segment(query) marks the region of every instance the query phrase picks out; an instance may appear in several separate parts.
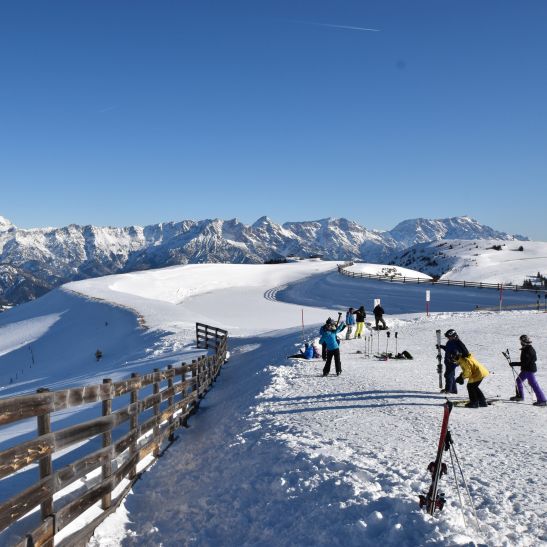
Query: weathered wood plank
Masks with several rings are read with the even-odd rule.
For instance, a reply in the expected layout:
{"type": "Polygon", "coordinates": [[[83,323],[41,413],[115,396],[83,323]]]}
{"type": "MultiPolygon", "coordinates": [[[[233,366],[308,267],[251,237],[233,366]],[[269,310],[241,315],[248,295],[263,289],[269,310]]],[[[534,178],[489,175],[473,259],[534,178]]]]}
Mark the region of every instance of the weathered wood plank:
{"type": "Polygon", "coordinates": [[[99,435],[119,425],[130,418],[129,409],[126,407],[106,417],[101,417],[47,434],[0,452],[0,479],[21,469],[41,458],[71,445],[99,435]]]}
{"type": "Polygon", "coordinates": [[[108,447],[100,449],[60,469],[51,476],[40,481],[0,505],[0,531],[5,528],[49,497],[62,490],[75,481],[81,478],[95,469],[116,458],[128,448],[136,440],[136,431],[131,431],[114,444],[108,447]]]}
{"type": "Polygon", "coordinates": [[[33,545],[36,547],[40,547],[54,544],[52,542],[55,531],[54,528],[54,517],[48,517],[35,529],[27,534],[27,537],[16,543],[14,547],[29,547],[29,545],[33,545]]]}
{"type": "Polygon", "coordinates": [[[78,498],[72,501],[56,511],[55,528],[55,532],[59,531],[96,503],[106,494],[111,492],[128,473],[131,467],[135,465],[138,454],[135,454],[132,458],[128,459],[119,469],[110,476],[78,498]]]}
{"type": "Polygon", "coordinates": [[[73,547],[87,544],[93,535],[96,528],[110,515],[117,510],[121,502],[127,495],[133,486],[135,481],[136,480],[132,480],[119,494],[113,501],[109,509],[103,511],[94,519],[85,526],[56,544],[56,547],[73,547]]]}
{"type": "Polygon", "coordinates": [[[0,399],[0,425],[5,425],[19,420],[31,418],[54,411],[54,392],[47,392],[0,399]]]}

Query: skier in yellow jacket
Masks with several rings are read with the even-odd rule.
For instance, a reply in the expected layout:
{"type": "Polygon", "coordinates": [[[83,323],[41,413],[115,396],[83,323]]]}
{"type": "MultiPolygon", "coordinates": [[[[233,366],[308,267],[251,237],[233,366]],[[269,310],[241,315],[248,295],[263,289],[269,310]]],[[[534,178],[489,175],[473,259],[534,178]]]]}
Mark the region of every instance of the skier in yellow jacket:
{"type": "Polygon", "coordinates": [[[487,407],[488,405],[484,395],[480,389],[479,386],[483,379],[489,375],[489,371],[470,354],[466,358],[460,353],[454,354],[456,363],[461,367],[462,372],[456,380],[459,384],[464,384],[464,378],[468,380],[467,387],[470,401],[465,406],[470,408],[487,407]]]}

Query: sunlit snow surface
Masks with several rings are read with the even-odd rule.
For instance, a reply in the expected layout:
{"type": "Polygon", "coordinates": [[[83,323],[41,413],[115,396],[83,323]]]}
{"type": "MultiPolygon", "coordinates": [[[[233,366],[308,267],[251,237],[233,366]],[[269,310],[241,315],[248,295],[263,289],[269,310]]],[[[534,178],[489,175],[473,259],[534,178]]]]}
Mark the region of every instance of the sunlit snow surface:
{"type": "MultiPolygon", "coordinates": [[[[499,403],[485,409],[454,408],[451,423],[456,449],[478,514],[479,529],[468,502],[464,503],[465,527],[452,475],[442,479],[448,503],[441,515],[431,518],[418,509],[418,495],[428,487],[427,465],[435,456],[443,407],[436,372],[435,329],[455,328],[476,357],[492,371],[482,386],[486,395],[507,398],[514,393],[512,372],[500,352],[509,347],[515,360],[518,356],[518,335],[529,333],[540,356],[538,379],[547,390],[547,314],[542,311],[474,312],[474,298],[494,307],[500,302],[497,291],[436,293],[432,286],[432,316],[423,314],[426,287],[348,279],[336,273],[336,263],[305,261],[280,265],[219,265],[185,266],[78,282],[28,305],[0,314],[0,328],[38,317],[60,317],[30,344],[40,364],[24,372],[36,380],[30,388],[12,384],[4,392],[20,392],[50,382],[54,386],[68,383],[94,381],[106,374],[125,374],[183,360],[191,350],[194,322],[201,321],[229,329],[231,358],[189,425],[160,461],[139,480],[119,511],[98,528],[91,545],[473,545],[546,545],[546,409],[515,403],[499,403]],[[286,360],[305,341],[316,337],[320,323],[348,307],[364,304],[369,313],[375,297],[381,297],[392,336],[375,332],[371,340],[374,351],[396,350],[406,349],[416,357],[413,361],[382,361],[364,357],[365,339],[342,342],[343,375],[321,377],[322,361],[301,362],[286,360]],[[110,344],[103,362],[95,363],[92,356],[97,344],[110,344]],[[69,345],[58,359],[53,349],[69,345]]],[[[25,345],[0,357],[3,374],[14,364],[21,368],[30,353],[24,338],[25,345]]]]}

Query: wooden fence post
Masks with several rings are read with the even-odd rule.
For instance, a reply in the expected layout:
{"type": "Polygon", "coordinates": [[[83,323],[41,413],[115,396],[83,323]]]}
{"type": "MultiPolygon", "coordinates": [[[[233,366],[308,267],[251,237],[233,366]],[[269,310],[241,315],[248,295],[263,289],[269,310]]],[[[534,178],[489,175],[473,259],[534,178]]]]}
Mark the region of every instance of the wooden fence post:
{"type": "MultiPolygon", "coordinates": [[[[159,433],[160,428],[159,423],[155,423],[153,430],[153,434],[154,438],[157,442],[153,452],[153,457],[158,457],[160,452],[159,433]]],[[[153,404],[154,415],[157,421],[160,414],[160,402],[153,404]]],[[[160,382],[156,381],[153,384],[153,394],[158,395],[160,392],[160,382]]],[[[155,368],[153,373],[159,373],[161,369],[155,368]]]]}
{"type": "Polygon", "coordinates": [[[193,413],[199,406],[199,394],[200,388],[199,365],[199,360],[192,360],[192,378],[194,381],[194,385],[195,397],[193,413]]]}
{"type": "MultiPolygon", "coordinates": [[[[133,433],[135,437],[132,443],[131,451],[131,455],[134,456],[138,451],[138,420],[139,412],[137,408],[134,414],[131,415],[130,420],[130,429],[133,433]]],[[[135,406],[138,406],[138,395],[139,391],[137,388],[133,388],[130,393],[130,404],[135,404],[135,406]]],[[[137,462],[130,470],[128,477],[131,480],[135,479],[137,472],[137,462]]],[[[132,379],[136,380],[141,376],[137,373],[132,373],[131,376],[132,379]]]]}
{"type": "MultiPolygon", "coordinates": [[[[185,428],[189,428],[188,421],[188,413],[190,405],[186,403],[182,408],[184,414],[185,414],[184,418],[180,422],[180,426],[185,428]]],[[[184,361],[181,366],[183,367],[183,371],[181,374],[181,382],[186,382],[186,376],[187,372],[185,366],[186,368],[186,364],[184,361]]],[[[186,398],[189,392],[188,387],[186,387],[181,390],[181,394],[182,400],[186,398]]]]}
{"type": "MultiPolygon", "coordinates": [[[[168,405],[171,409],[171,413],[169,417],[169,434],[168,438],[169,442],[173,442],[175,437],[174,434],[174,421],[173,412],[174,412],[172,408],[174,404],[174,394],[168,397],[168,405]]],[[[172,389],[174,385],[173,376],[171,376],[167,379],[168,389],[172,389]]],[[[173,365],[168,365],[167,367],[168,371],[173,369],[173,365]]]]}
{"type": "MultiPolygon", "coordinates": [[[[110,392],[109,398],[102,401],[102,416],[110,416],[112,412],[112,392],[110,392]]],[[[112,473],[112,468],[111,455],[109,455],[107,460],[102,467],[102,479],[104,480],[110,477],[112,473]]],[[[103,449],[112,445],[112,427],[110,426],[108,430],[102,434],[102,443],[103,449]]],[[[101,506],[103,510],[109,509],[111,505],[111,491],[102,497],[101,506]]],[[[103,384],[111,384],[113,380],[109,379],[103,379],[103,384]]]]}
{"type": "MultiPolygon", "coordinates": [[[[51,423],[50,412],[37,416],[37,429],[38,437],[50,433],[51,433],[51,423]]],[[[50,476],[52,473],[52,457],[50,453],[39,460],[39,465],[40,479],[50,476]]],[[[51,496],[41,503],[41,518],[43,522],[48,516],[54,516],[54,510],[53,497],[51,496]]],[[[43,543],[44,547],[53,547],[54,543],[54,539],[52,538],[43,543]]],[[[39,388],[36,393],[43,393],[51,391],[46,388],[39,388]]]]}

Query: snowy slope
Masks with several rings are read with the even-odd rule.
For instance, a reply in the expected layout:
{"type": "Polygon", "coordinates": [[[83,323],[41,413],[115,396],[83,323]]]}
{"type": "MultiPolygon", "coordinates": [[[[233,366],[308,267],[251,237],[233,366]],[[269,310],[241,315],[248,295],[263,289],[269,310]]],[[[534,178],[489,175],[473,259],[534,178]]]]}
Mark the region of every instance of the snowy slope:
{"type": "MultiPolygon", "coordinates": [[[[518,335],[526,331],[533,339],[540,358],[538,380],[547,388],[547,314],[534,312],[456,312],[464,292],[442,293],[430,318],[414,308],[413,300],[399,296],[390,302],[391,291],[407,290],[411,286],[353,279],[336,274],[336,263],[306,261],[276,265],[194,265],[80,281],[1,315],[0,369],[29,362],[30,344],[38,365],[24,370],[33,383],[7,386],[3,393],[15,393],[45,385],[59,386],[181,362],[191,351],[194,320],[229,328],[231,359],[187,429],[156,466],[144,474],[120,509],[98,529],[90,545],[471,545],[474,540],[491,545],[526,546],[547,544],[545,521],[547,477],[529,470],[542,470],[546,462],[545,410],[522,404],[501,403],[482,410],[454,409],[451,429],[481,524],[477,530],[469,503],[463,508],[468,527],[464,526],[453,478],[442,479],[448,502],[443,514],[433,519],[419,510],[416,496],[427,487],[426,465],[434,458],[444,400],[438,392],[434,340],[434,329],[456,328],[472,352],[492,371],[483,384],[486,395],[507,397],[513,393],[513,376],[500,351],[509,347],[517,357],[518,335]],[[286,359],[305,341],[315,338],[321,321],[350,305],[364,303],[367,307],[379,293],[390,306],[387,318],[393,332],[398,331],[398,350],[407,349],[416,357],[413,361],[379,361],[364,356],[365,340],[350,340],[342,344],[343,375],[321,378],[321,360],[298,363],[286,359]],[[92,360],[92,353],[98,343],[110,344],[103,364],[92,360]],[[61,357],[55,352],[67,343],[61,357]]],[[[373,349],[394,350],[394,341],[381,332],[373,334],[373,349]]],[[[9,438],[23,434],[10,427],[9,438]]]]}
{"type": "Polygon", "coordinates": [[[481,241],[449,240],[417,245],[391,258],[395,263],[433,275],[448,279],[502,283],[522,284],[529,276],[535,276],[539,272],[547,276],[547,243],[543,242],[519,241],[507,242],[486,239],[481,241]]]}

